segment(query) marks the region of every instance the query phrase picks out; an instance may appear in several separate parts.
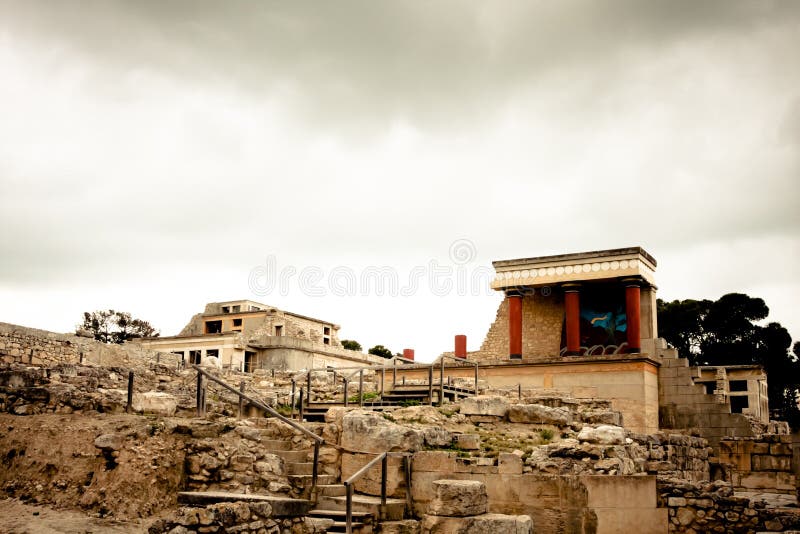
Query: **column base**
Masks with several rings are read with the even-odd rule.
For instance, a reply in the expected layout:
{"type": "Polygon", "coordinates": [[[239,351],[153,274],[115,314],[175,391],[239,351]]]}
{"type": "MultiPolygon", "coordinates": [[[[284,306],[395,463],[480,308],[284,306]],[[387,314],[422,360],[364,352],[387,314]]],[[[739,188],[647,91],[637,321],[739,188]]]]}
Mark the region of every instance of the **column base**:
{"type": "Polygon", "coordinates": [[[563,354],[566,356],[579,356],[581,355],[580,351],[567,351],[563,354]]]}
{"type": "Polygon", "coordinates": [[[641,353],[641,348],[630,347],[626,349],[626,353],[631,354],[636,354],[641,353]]]}
{"type": "Polygon", "coordinates": [[[522,354],[510,354],[509,357],[510,359],[515,360],[522,360],[522,354]]]}

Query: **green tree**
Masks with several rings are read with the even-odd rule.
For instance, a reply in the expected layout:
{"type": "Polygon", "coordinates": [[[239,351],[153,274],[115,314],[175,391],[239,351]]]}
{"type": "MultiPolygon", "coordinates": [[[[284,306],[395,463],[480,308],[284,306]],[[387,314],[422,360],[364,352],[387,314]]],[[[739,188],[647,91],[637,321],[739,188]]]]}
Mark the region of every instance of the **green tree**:
{"type": "Polygon", "coordinates": [[[769,309],[762,299],[732,292],[715,301],[678,300],[670,302],[658,301],[658,313],[659,333],[678,351],[680,356],[687,357],[692,365],[763,365],[768,377],[768,394],[772,418],[788,421],[796,428],[800,422],[800,411],[797,407],[796,399],[800,389],[800,343],[795,343],[794,355],[789,350],[792,345],[791,337],[786,329],[778,323],[772,322],[763,327],[757,324],[768,316],[769,309]]]}
{"type": "Polygon", "coordinates": [[[350,350],[357,351],[361,351],[363,350],[361,344],[354,340],[342,340],[341,343],[343,348],[350,350]]]}
{"type": "Polygon", "coordinates": [[[159,333],[149,322],[139,319],[133,318],[130,313],[111,310],[100,310],[93,312],[84,312],[84,322],[75,330],[85,330],[92,334],[95,339],[102,342],[120,344],[132,339],[146,337],[158,337],[159,333]]]}
{"type": "Polygon", "coordinates": [[[376,345],[369,349],[367,353],[389,359],[393,357],[392,351],[381,345],[376,345]]]}

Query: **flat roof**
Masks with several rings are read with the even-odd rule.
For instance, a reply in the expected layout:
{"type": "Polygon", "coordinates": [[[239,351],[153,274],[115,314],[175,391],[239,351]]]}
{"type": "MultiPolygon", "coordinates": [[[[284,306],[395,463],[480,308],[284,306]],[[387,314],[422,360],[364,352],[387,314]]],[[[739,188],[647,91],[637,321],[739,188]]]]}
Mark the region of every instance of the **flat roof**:
{"type": "Polygon", "coordinates": [[[496,275],[490,286],[497,290],[584,282],[617,280],[627,278],[636,278],[655,286],[655,269],[657,264],[656,259],[641,247],[622,248],[494,261],[496,275]]]}

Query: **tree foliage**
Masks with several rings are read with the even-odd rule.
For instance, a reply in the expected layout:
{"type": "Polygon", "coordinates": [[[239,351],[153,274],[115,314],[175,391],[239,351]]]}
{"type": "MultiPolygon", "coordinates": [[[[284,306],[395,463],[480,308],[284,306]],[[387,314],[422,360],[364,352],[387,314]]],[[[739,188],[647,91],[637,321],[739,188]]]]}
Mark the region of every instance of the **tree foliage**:
{"type": "Polygon", "coordinates": [[[363,351],[362,347],[359,342],[358,342],[354,340],[342,340],[341,343],[343,348],[350,350],[357,351],[363,351]]]}
{"type": "Polygon", "coordinates": [[[93,312],[84,312],[84,320],[77,330],[85,330],[91,333],[96,340],[106,343],[120,344],[132,339],[146,337],[158,337],[159,333],[149,322],[139,319],[133,318],[130,313],[111,310],[100,310],[93,312]]]}
{"type": "Polygon", "coordinates": [[[392,351],[382,345],[376,345],[368,350],[368,353],[374,355],[389,359],[393,357],[392,351]]]}
{"type": "Polygon", "coordinates": [[[738,293],[730,293],[715,301],[705,300],[657,301],[659,333],[683,357],[687,357],[692,365],[762,365],[767,373],[769,403],[772,418],[789,421],[796,428],[800,422],[800,411],[797,407],[796,397],[800,391],[800,343],[794,343],[794,353],[790,352],[792,341],[788,331],[777,322],[771,322],[762,327],[759,323],[768,317],[769,309],[762,299],[738,293]]]}

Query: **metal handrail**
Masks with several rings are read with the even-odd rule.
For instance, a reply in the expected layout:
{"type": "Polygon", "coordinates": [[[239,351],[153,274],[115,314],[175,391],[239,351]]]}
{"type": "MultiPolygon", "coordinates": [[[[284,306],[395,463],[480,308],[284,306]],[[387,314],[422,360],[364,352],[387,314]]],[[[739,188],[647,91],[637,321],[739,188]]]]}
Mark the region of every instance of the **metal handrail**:
{"type": "MultiPolygon", "coordinates": [[[[387,484],[388,458],[391,456],[401,456],[405,458],[407,463],[410,453],[389,452],[385,452],[378,455],[343,482],[346,494],[346,534],[352,534],[352,501],[355,482],[365,474],[379,461],[381,462],[381,514],[385,509],[387,497],[387,484]]],[[[406,468],[406,492],[410,497],[411,487],[410,470],[406,468]]]]}
{"type": "Polygon", "coordinates": [[[264,410],[288,425],[313,439],[314,441],[314,457],[312,469],[312,495],[316,495],[316,488],[318,480],[318,463],[320,446],[325,443],[324,439],[295,422],[287,418],[271,407],[246,394],[243,390],[239,390],[214,376],[207,371],[195,365],[191,365],[198,373],[198,390],[197,394],[198,404],[198,412],[201,412],[201,404],[205,406],[205,388],[202,387],[202,376],[238,395],[240,399],[246,400],[251,404],[259,408],[264,410]]]}

